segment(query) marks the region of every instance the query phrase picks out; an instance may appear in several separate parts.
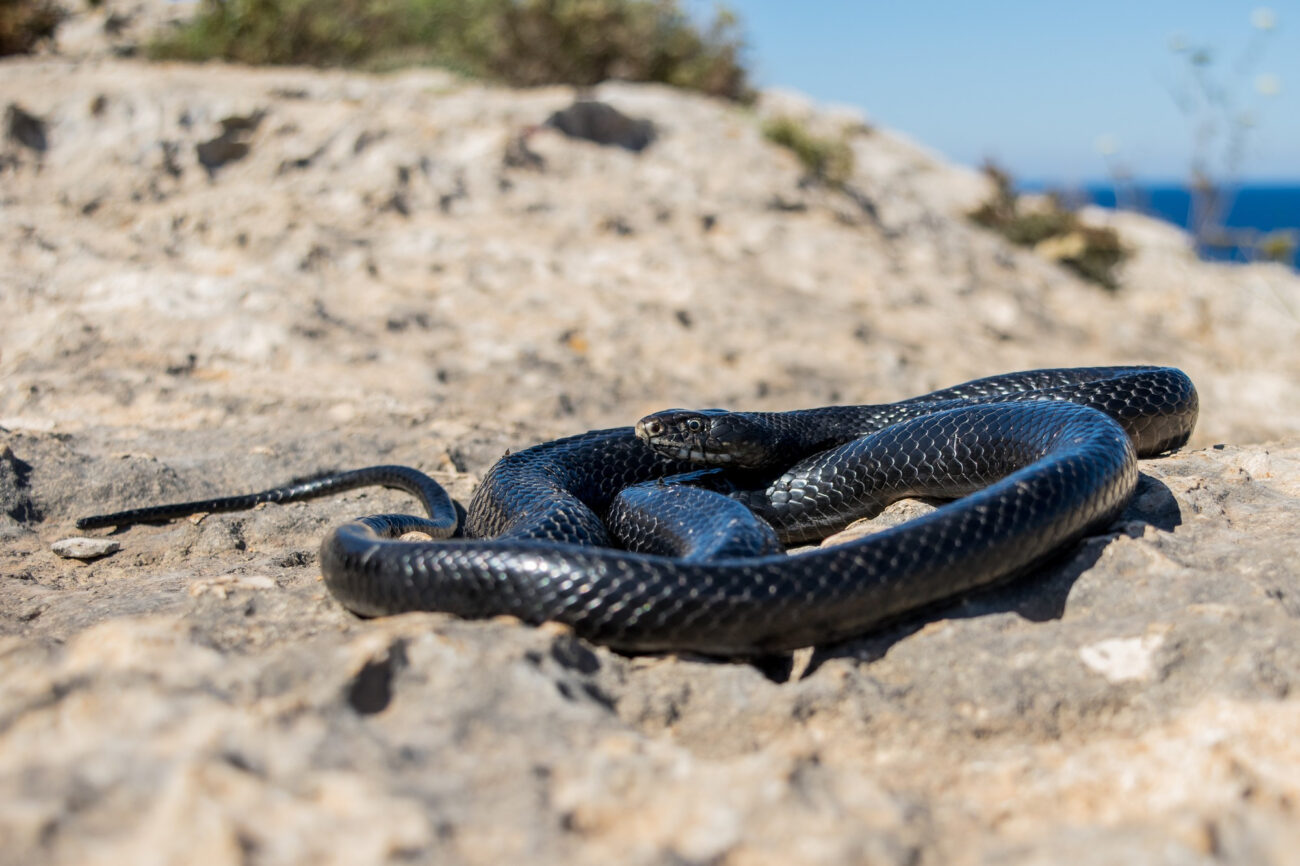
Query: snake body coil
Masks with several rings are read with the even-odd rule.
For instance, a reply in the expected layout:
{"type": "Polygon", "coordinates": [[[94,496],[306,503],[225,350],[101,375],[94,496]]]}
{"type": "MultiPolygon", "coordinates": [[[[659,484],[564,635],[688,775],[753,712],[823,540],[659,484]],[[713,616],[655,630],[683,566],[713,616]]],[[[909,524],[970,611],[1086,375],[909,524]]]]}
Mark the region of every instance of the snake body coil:
{"type": "Polygon", "coordinates": [[[411,528],[446,537],[455,530],[454,505],[429,479],[403,467],[376,467],[255,495],[86,518],[82,526],[111,525],[318,495],[328,490],[379,482],[409,490],[421,498],[431,516],[383,515],[352,521],[331,531],[321,545],[321,567],[329,588],[345,606],[367,617],[414,610],[446,611],[470,617],[510,614],[529,622],[560,621],[591,640],[630,650],[688,649],[725,655],[778,651],[850,637],[918,607],[1015,575],[1088,533],[1103,529],[1121,512],[1137,484],[1136,456],[1155,455],[1184,444],[1196,423],[1197,392],[1184,374],[1171,368],[1129,367],[1030,371],[978,380],[898,403],[766,413],[659,413],[634,427],[597,431],[542,444],[505,457],[491,469],[471,500],[463,538],[416,542],[394,539],[411,528]],[[792,555],[782,553],[714,558],[681,557],[612,549],[605,519],[621,490],[698,468],[694,461],[725,453],[727,434],[737,426],[770,438],[759,445],[769,464],[727,469],[724,481],[730,496],[761,516],[783,541],[820,537],[903,496],[963,497],[923,517],[856,541],[792,555]],[[681,431],[667,429],[684,414],[681,431]]]}

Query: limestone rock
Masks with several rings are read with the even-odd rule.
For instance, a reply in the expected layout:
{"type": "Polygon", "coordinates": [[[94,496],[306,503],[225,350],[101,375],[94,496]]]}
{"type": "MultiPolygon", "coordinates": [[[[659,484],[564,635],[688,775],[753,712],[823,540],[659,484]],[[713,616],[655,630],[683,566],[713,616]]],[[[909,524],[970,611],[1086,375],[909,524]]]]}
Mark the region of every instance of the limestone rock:
{"type": "Polygon", "coordinates": [[[62,557],[67,558],[85,560],[97,559],[120,550],[120,543],[110,539],[79,537],[69,537],[54,542],[51,546],[52,551],[62,557]]]}
{"type": "Polygon", "coordinates": [[[43,121],[45,152],[7,142],[0,180],[0,863],[844,863],[1286,863],[1300,846],[1300,576],[1300,351],[1300,278],[1280,266],[1232,267],[1196,261],[1168,230],[1129,216],[1136,253],[1112,294],[972,226],[961,216],[983,181],[889,132],[806,103],[807,117],[849,137],[860,199],[806,182],[795,158],[763,139],[758,119],[729,105],[659,87],[605,84],[589,97],[654,124],[656,141],[639,153],[572,140],[544,122],[575,99],[569,88],[504,91],[426,69],[382,77],[321,70],[156,67],[94,55],[5,61],[0,97],[43,121]],[[932,610],[860,639],[794,656],[741,662],[687,657],[623,657],[557,629],[425,614],[362,621],[337,606],[318,579],[317,547],[328,526],[357,515],[410,509],[405,497],[383,489],[102,534],[122,549],[88,563],[63,560],[50,549],[86,513],[244,491],[329,469],[392,461],[424,467],[463,501],[503,452],[677,405],[772,408],[897,399],[980,375],[1028,367],[1140,361],[1181,365],[1200,387],[1203,420],[1189,451],[1145,463],[1137,497],[1117,524],[1024,580],[932,610]],[[227,135],[248,148],[210,173],[198,146],[227,135]]]}
{"type": "MultiPolygon", "coordinates": [[[[334,605],[316,580],[315,545],[325,526],[354,514],[401,508],[400,496],[380,491],[128,531],[118,557],[75,567],[41,554],[39,538],[70,518],[105,479],[132,500],[264,477],[270,462],[286,454],[360,462],[373,445],[339,436],[286,437],[264,453],[199,459],[176,481],[156,461],[108,455],[111,430],[64,442],[47,433],[17,439],[47,513],[68,516],[31,524],[8,548],[0,606],[7,632],[0,646],[0,799],[14,807],[0,814],[13,862],[130,861],[152,852],[183,858],[173,839],[202,840],[210,862],[338,862],[415,860],[660,863],[668,859],[913,862],[919,857],[960,863],[1061,861],[1083,842],[1092,863],[1161,850],[1166,862],[1285,862],[1297,839],[1300,649],[1292,638],[1300,589],[1291,516],[1300,505],[1300,446],[1224,446],[1145,462],[1139,495],[1115,527],[1031,578],[948,605],[858,640],[817,650],[793,679],[790,659],[751,664],[691,658],[620,656],[558,630],[424,613],[362,622],[334,605]]],[[[215,453],[197,433],[154,432],[138,444],[167,452],[215,453]]],[[[416,450],[402,444],[393,458],[412,459],[416,450]]]]}

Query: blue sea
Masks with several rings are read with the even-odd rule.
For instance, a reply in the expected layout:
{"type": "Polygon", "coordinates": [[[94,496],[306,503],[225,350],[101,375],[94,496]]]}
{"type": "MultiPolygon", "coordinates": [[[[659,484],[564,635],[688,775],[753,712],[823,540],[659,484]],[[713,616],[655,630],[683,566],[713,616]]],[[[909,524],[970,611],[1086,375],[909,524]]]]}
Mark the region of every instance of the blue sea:
{"type": "MultiPolygon", "coordinates": [[[[1240,185],[1227,191],[1227,199],[1230,203],[1223,225],[1230,229],[1249,229],[1261,235],[1280,230],[1289,231],[1295,240],[1300,241],[1300,183],[1240,185]]],[[[1118,200],[1121,207],[1150,214],[1185,228],[1190,225],[1192,197],[1185,187],[1169,184],[1140,183],[1119,188],[1118,200]]],[[[1115,207],[1117,203],[1116,186],[1108,184],[1091,184],[1068,192],[1067,200],[1076,201],[1080,199],[1105,207],[1115,207]]],[[[1200,249],[1203,258],[1231,261],[1249,261],[1257,257],[1250,249],[1237,246],[1214,246],[1200,249]]],[[[1300,270],[1300,252],[1293,249],[1290,265],[1300,270]]],[[[1054,188],[1049,184],[1033,184],[1038,191],[1054,188]]]]}

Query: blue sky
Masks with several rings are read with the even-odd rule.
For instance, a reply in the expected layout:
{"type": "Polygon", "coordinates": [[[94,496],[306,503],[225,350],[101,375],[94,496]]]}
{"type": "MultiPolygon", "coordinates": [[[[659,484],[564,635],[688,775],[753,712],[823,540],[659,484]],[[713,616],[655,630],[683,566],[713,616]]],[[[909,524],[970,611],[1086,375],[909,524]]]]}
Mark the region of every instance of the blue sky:
{"type": "MultiPolygon", "coordinates": [[[[1300,0],[1267,3],[1224,0],[1094,0],[1066,3],[1049,0],[898,0],[890,3],[842,0],[731,0],[726,4],[742,18],[758,85],[791,87],[822,101],[859,105],[873,122],[899,130],[959,162],[976,165],[991,156],[1020,179],[1067,182],[1106,177],[1108,163],[1099,153],[1099,138],[1116,147],[1114,157],[1141,178],[1174,179],[1185,177],[1192,153],[1192,122],[1177,108],[1171,91],[1187,82],[1188,58],[1170,51],[1171,38],[1180,33],[1185,43],[1214,50],[1213,74],[1233,83],[1229,89],[1256,118],[1239,165],[1245,178],[1300,181],[1300,0]],[[1238,79],[1226,74],[1255,35],[1251,13],[1265,5],[1276,19],[1260,63],[1238,79]],[[1256,85],[1279,90],[1269,98],[1256,85]]],[[[706,0],[690,5],[707,9],[706,0]]]]}

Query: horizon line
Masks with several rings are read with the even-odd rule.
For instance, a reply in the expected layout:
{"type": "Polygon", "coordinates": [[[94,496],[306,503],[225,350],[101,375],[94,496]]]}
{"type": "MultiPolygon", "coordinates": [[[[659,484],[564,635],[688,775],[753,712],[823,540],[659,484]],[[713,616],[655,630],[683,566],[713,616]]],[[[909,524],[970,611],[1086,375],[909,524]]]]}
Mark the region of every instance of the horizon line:
{"type": "MultiPolygon", "coordinates": [[[[1140,176],[1120,181],[1106,177],[1063,180],[1059,178],[1036,177],[1012,180],[1015,187],[1031,186],[1036,187],[1081,188],[1138,186],[1148,188],[1172,188],[1187,189],[1189,184],[1186,178],[1176,178],[1156,176],[1146,177],[1140,176]]],[[[1236,188],[1249,187],[1292,188],[1300,189],[1300,176],[1293,177],[1252,177],[1220,182],[1219,186],[1236,188]]]]}

